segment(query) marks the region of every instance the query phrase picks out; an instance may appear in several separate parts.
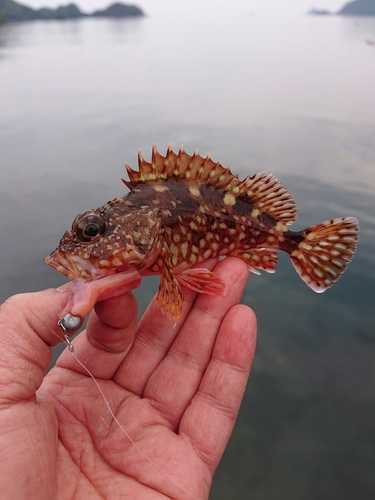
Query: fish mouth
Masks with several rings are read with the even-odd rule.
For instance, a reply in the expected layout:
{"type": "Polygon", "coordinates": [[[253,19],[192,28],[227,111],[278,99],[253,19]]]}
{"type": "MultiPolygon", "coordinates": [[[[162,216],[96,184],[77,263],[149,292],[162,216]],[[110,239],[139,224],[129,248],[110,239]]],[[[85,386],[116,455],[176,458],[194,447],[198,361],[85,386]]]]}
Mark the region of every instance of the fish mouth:
{"type": "Polygon", "coordinates": [[[76,256],[69,255],[56,249],[52,254],[44,259],[45,263],[65,276],[72,281],[75,281],[81,278],[88,280],[92,280],[112,273],[108,270],[105,272],[101,271],[89,260],[76,256]]]}
{"type": "Polygon", "coordinates": [[[77,256],[68,255],[59,250],[55,250],[51,255],[45,258],[45,262],[51,267],[58,271],[73,282],[63,286],[59,290],[69,292],[69,298],[65,307],[58,316],[59,320],[63,319],[67,313],[82,319],[91,311],[97,301],[113,297],[138,287],[141,281],[141,274],[134,268],[129,268],[116,273],[115,269],[103,271],[97,269],[91,261],[83,259],[77,256]]]}
{"type": "Polygon", "coordinates": [[[140,285],[142,277],[136,269],[130,269],[123,272],[100,277],[90,280],[80,278],[66,286],[60,287],[59,291],[65,292],[69,292],[69,297],[65,307],[58,316],[59,321],[67,314],[83,319],[91,310],[97,302],[103,300],[114,297],[134,289],[140,285]]]}

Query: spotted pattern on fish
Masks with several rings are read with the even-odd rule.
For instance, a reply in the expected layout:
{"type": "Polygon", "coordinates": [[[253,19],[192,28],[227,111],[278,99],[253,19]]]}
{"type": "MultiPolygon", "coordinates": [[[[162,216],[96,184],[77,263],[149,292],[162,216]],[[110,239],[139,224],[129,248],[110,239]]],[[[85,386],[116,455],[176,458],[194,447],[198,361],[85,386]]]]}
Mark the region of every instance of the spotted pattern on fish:
{"type": "Polygon", "coordinates": [[[275,272],[279,249],[287,252],[297,272],[310,288],[319,293],[330,287],[341,275],[354,254],[358,237],[358,222],[353,216],[333,219],[300,231],[290,231],[287,226],[296,220],[297,208],[291,195],[275,176],[263,171],[241,181],[226,168],[207,157],[203,158],[196,152],[190,156],[181,148],[178,155],[169,147],[164,157],[153,146],[151,162],[145,161],[139,152],[139,167],[138,172],[125,163],[130,180],[122,180],[131,191],[123,197],[114,199],[98,209],[85,212],[75,218],[71,230],[65,233],[57,249],[46,259],[47,263],[71,279],[84,278],[90,280],[135,268],[143,274],[157,273],[161,275],[158,298],[163,311],[177,322],[183,303],[181,284],[203,293],[216,294],[223,292],[223,283],[212,271],[191,267],[212,257],[231,255],[244,260],[251,271],[259,274],[258,269],[275,272]]]}

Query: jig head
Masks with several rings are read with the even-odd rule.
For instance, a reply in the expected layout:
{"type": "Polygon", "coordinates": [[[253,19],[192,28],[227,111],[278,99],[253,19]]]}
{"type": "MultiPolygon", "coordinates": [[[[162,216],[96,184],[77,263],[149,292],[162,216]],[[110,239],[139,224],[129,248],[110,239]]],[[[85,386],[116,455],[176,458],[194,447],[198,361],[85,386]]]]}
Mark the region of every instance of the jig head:
{"type": "Polygon", "coordinates": [[[58,325],[66,338],[67,334],[72,334],[79,330],[83,323],[83,319],[82,318],[78,316],[74,316],[69,313],[67,313],[63,318],[58,321],[58,325]]]}

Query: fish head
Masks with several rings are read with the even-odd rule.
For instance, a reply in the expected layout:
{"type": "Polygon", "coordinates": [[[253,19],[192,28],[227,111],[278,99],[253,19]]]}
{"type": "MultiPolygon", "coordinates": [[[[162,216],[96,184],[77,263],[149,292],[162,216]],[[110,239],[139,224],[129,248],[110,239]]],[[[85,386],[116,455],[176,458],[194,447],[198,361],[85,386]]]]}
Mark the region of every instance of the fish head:
{"type": "Polygon", "coordinates": [[[86,211],[75,218],[72,225],[71,230],[65,232],[58,246],[44,261],[49,265],[74,282],[80,279],[93,280],[132,269],[141,269],[153,263],[157,257],[161,247],[160,228],[160,219],[157,211],[151,210],[128,212],[121,210],[121,204],[114,202],[122,200],[116,200],[99,209],[86,211]]]}

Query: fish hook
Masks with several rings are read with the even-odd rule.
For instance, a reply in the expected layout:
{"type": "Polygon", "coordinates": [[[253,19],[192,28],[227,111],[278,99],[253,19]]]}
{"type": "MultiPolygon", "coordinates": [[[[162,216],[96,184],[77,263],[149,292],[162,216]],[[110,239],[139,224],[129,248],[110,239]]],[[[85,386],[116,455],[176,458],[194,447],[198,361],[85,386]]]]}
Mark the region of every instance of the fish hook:
{"type": "Polygon", "coordinates": [[[63,318],[59,320],[57,324],[60,328],[69,349],[69,350],[73,352],[73,346],[70,341],[68,334],[72,334],[79,330],[83,323],[83,319],[78,316],[74,316],[68,313],[63,318]]]}

